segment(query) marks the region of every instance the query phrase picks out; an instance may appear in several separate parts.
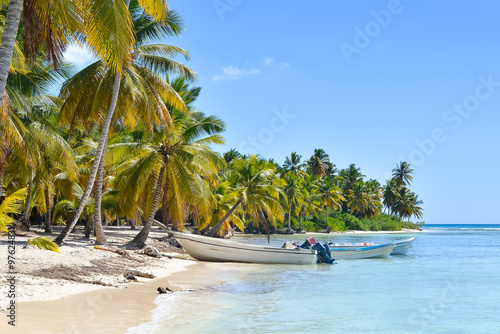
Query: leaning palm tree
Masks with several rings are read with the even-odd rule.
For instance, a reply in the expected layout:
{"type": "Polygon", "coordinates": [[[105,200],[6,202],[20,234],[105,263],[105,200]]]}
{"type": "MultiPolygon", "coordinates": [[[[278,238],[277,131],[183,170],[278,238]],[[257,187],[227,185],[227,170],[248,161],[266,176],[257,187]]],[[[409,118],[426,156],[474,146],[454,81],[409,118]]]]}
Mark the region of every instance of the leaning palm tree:
{"type": "MultiPolygon", "coordinates": [[[[238,200],[238,192],[230,186],[230,182],[226,180],[218,183],[210,187],[210,193],[204,197],[208,199],[207,208],[200,213],[202,222],[199,226],[199,230],[202,232],[219,222],[223,217],[231,208],[234,202],[238,200]]],[[[234,210],[226,219],[216,233],[221,237],[228,233],[231,229],[231,223],[240,229],[240,231],[244,231],[244,225],[243,220],[241,217],[241,210],[234,210]]]]}
{"type": "Polygon", "coordinates": [[[398,164],[395,166],[397,167],[392,170],[392,176],[394,180],[395,180],[398,187],[405,186],[403,185],[408,185],[408,187],[413,179],[413,178],[411,174],[414,172],[409,163],[403,161],[398,164]]]}
{"type": "Polygon", "coordinates": [[[218,169],[223,168],[225,164],[222,158],[217,154],[209,149],[206,145],[223,143],[222,139],[218,134],[225,129],[224,123],[219,119],[213,116],[206,116],[198,111],[193,113],[173,115],[173,127],[169,130],[162,127],[154,127],[151,137],[144,136],[140,142],[125,143],[112,145],[108,154],[110,161],[119,161],[125,158],[124,162],[117,167],[117,174],[114,181],[114,188],[119,191],[122,195],[118,203],[127,217],[133,217],[136,213],[135,203],[142,202],[142,212],[149,212],[143,228],[130,244],[142,248],[148,237],[163,191],[168,191],[168,211],[171,218],[180,225],[184,222],[186,213],[184,209],[186,203],[196,204],[201,200],[203,179],[214,181],[217,177],[218,169]]]}
{"type": "MultiPolygon", "coordinates": [[[[83,13],[84,29],[83,34],[85,42],[105,65],[113,79],[110,97],[105,119],[102,124],[99,142],[93,166],[89,175],[89,179],[80,203],[65,228],[55,240],[59,245],[63,242],[78,221],[90,196],[106,146],[110,127],[117,103],[124,68],[132,62],[136,40],[134,34],[132,18],[128,9],[129,1],[114,0],[110,1],[102,0],[80,0],[88,3],[83,13]]],[[[140,0],[144,11],[163,22],[166,20],[168,12],[165,1],[159,0],[140,0]]]]}
{"type": "MultiPolygon", "coordinates": [[[[131,1],[129,10],[133,20],[136,43],[132,62],[124,67],[122,81],[119,92],[114,121],[132,127],[136,125],[137,119],[141,119],[145,122],[159,124],[166,126],[171,124],[169,110],[176,108],[182,111],[186,110],[188,104],[194,100],[199,93],[200,88],[195,88],[186,92],[178,93],[186,84],[184,78],[177,78],[172,83],[173,87],[166,81],[157,75],[153,70],[159,70],[163,71],[174,70],[190,79],[194,79],[194,72],[183,65],[169,58],[178,55],[189,58],[187,51],[173,46],[160,44],[147,44],[160,38],[178,35],[182,30],[182,22],[180,18],[174,11],[170,11],[167,19],[164,23],[155,20],[144,12],[137,1],[131,1]]],[[[83,124],[87,129],[94,124],[99,122],[99,118],[105,111],[102,107],[102,102],[113,83],[113,74],[102,61],[98,61],[79,72],[65,84],[62,90],[62,95],[66,98],[66,102],[62,109],[60,119],[72,128],[77,124],[83,124]]],[[[96,243],[103,245],[107,243],[105,235],[101,225],[101,203],[104,173],[104,153],[100,161],[94,188],[95,210],[94,222],[96,233],[96,243]]]]}
{"type": "Polygon", "coordinates": [[[237,208],[242,205],[244,211],[253,221],[258,229],[260,220],[264,224],[264,228],[268,230],[267,220],[269,220],[276,229],[276,218],[283,220],[283,208],[280,203],[280,199],[283,195],[282,188],[284,185],[283,180],[276,177],[276,165],[272,162],[261,159],[256,156],[251,156],[247,158],[239,158],[232,161],[226,178],[237,193],[237,200],[222,218],[206,235],[211,237],[237,208]]]}

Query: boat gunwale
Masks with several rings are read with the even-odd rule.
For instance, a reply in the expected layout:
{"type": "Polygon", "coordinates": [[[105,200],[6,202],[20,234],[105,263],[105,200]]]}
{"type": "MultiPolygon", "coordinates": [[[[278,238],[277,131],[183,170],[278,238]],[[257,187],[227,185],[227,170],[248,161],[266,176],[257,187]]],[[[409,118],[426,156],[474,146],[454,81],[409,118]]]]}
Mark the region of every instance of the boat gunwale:
{"type": "Polygon", "coordinates": [[[275,247],[268,247],[259,245],[247,244],[226,240],[235,244],[234,246],[221,244],[222,243],[215,243],[205,242],[201,240],[197,240],[196,241],[197,237],[183,237],[183,234],[179,234],[181,235],[176,237],[174,233],[174,237],[177,239],[183,239],[185,240],[217,247],[229,248],[233,249],[237,249],[241,250],[243,245],[243,250],[251,251],[269,253],[278,253],[298,255],[313,256],[317,256],[317,251],[314,250],[297,248],[293,249],[287,249],[275,247]]]}
{"type": "MultiPolygon", "coordinates": [[[[360,251],[376,250],[392,246],[393,249],[396,245],[393,243],[391,244],[387,244],[371,246],[361,246],[357,248],[330,248],[331,253],[332,252],[339,251],[357,251],[362,252],[360,251]]],[[[333,246],[336,247],[341,247],[339,246],[333,246]]],[[[357,247],[355,246],[350,246],[353,247],[357,247]]]]}

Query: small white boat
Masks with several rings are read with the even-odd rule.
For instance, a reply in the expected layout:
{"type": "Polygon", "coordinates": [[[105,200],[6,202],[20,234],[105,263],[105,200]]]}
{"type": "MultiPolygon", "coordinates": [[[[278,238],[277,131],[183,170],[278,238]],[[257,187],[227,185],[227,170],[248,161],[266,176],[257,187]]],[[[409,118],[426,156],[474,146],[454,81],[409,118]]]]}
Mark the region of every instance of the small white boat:
{"type": "Polygon", "coordinates": [[[189,255],[196,259],[203,261],[228,262],[264,263],[285,264],[313,264],[317,263],[317,252],[311,249],[291,248],[292,249],[241,243],[225,239],[220,239],[191,234],[172,232],[175,238],[189,255]]]}
{"type": "Polygon", "coordinates": [[[411,246],[415,238],[411,238],[403,240],[394,242],[395,246],[391,254],[392,255],[406,255],[408,250],[411,246]]]}
{"type": "Polygon", "coordinates": [[[378,258],[386,258],[390,255],[396,245],[392,243],[388,244],[369,246],[354,246],[350,245],[344,246],[328,245],[330,249],[331,253],[331,257],[336,260],[343,259],[355,259],[378,258]]]}

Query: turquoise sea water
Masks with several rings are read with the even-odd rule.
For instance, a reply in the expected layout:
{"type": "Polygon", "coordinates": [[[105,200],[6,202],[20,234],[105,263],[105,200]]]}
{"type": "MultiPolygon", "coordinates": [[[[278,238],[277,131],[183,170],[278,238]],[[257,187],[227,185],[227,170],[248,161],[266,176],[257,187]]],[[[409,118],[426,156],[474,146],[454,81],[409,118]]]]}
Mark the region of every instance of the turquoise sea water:
{"type": "MultiPolygon", "coordinates": [[[[371,234],[367,235],[323,234],[314,235],[318,241],[351,242],[373,242],[380,243],[411,237],[417,237],[407,256],[393,256],[386,259],[340,260],[334,265],[321,264],[308,266],[219,263],[194,263],[202,269],[198,279],[215,284],[214,289],[158,296],[152,321],[130,329],[130,333],[373,333],[500,333],[500,225],[426,225],[422,234],[371,234]]],[[[241,237],[239,241],[266,244],[266,236],[241,237]]],[[[271,239],[271,245],[280,246],[291,237],[282,236],[271,239]]],[[[296,235],[293,240],[303,240],[304,236],[296,235]]],[[[195,277],[185,284],[196,284],[195,277]]]]}

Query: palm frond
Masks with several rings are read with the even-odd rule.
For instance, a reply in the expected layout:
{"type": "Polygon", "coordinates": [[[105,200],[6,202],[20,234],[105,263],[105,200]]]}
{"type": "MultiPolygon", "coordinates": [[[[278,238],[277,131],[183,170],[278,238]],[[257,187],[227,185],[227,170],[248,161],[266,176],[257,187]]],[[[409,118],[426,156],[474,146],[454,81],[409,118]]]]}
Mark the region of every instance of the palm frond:
{"type": "Polygon", "coordinates": [[[48,250],[60,253],[58,245],[52,241],[45,237],[38,237],[27,240],[26,246],[27,245],[29,245],[35,248],[37,248],[43,250],[48,250]]]}
{"type": "Polygon", "coordinates": [[[122,65],[132,61],[131,57],[135,43],[132,18],[123,0],[82,0],[87,9],[85,13],[85,22],[86,42],[100,59],[114,72],[121,71],[122,65]]]}

